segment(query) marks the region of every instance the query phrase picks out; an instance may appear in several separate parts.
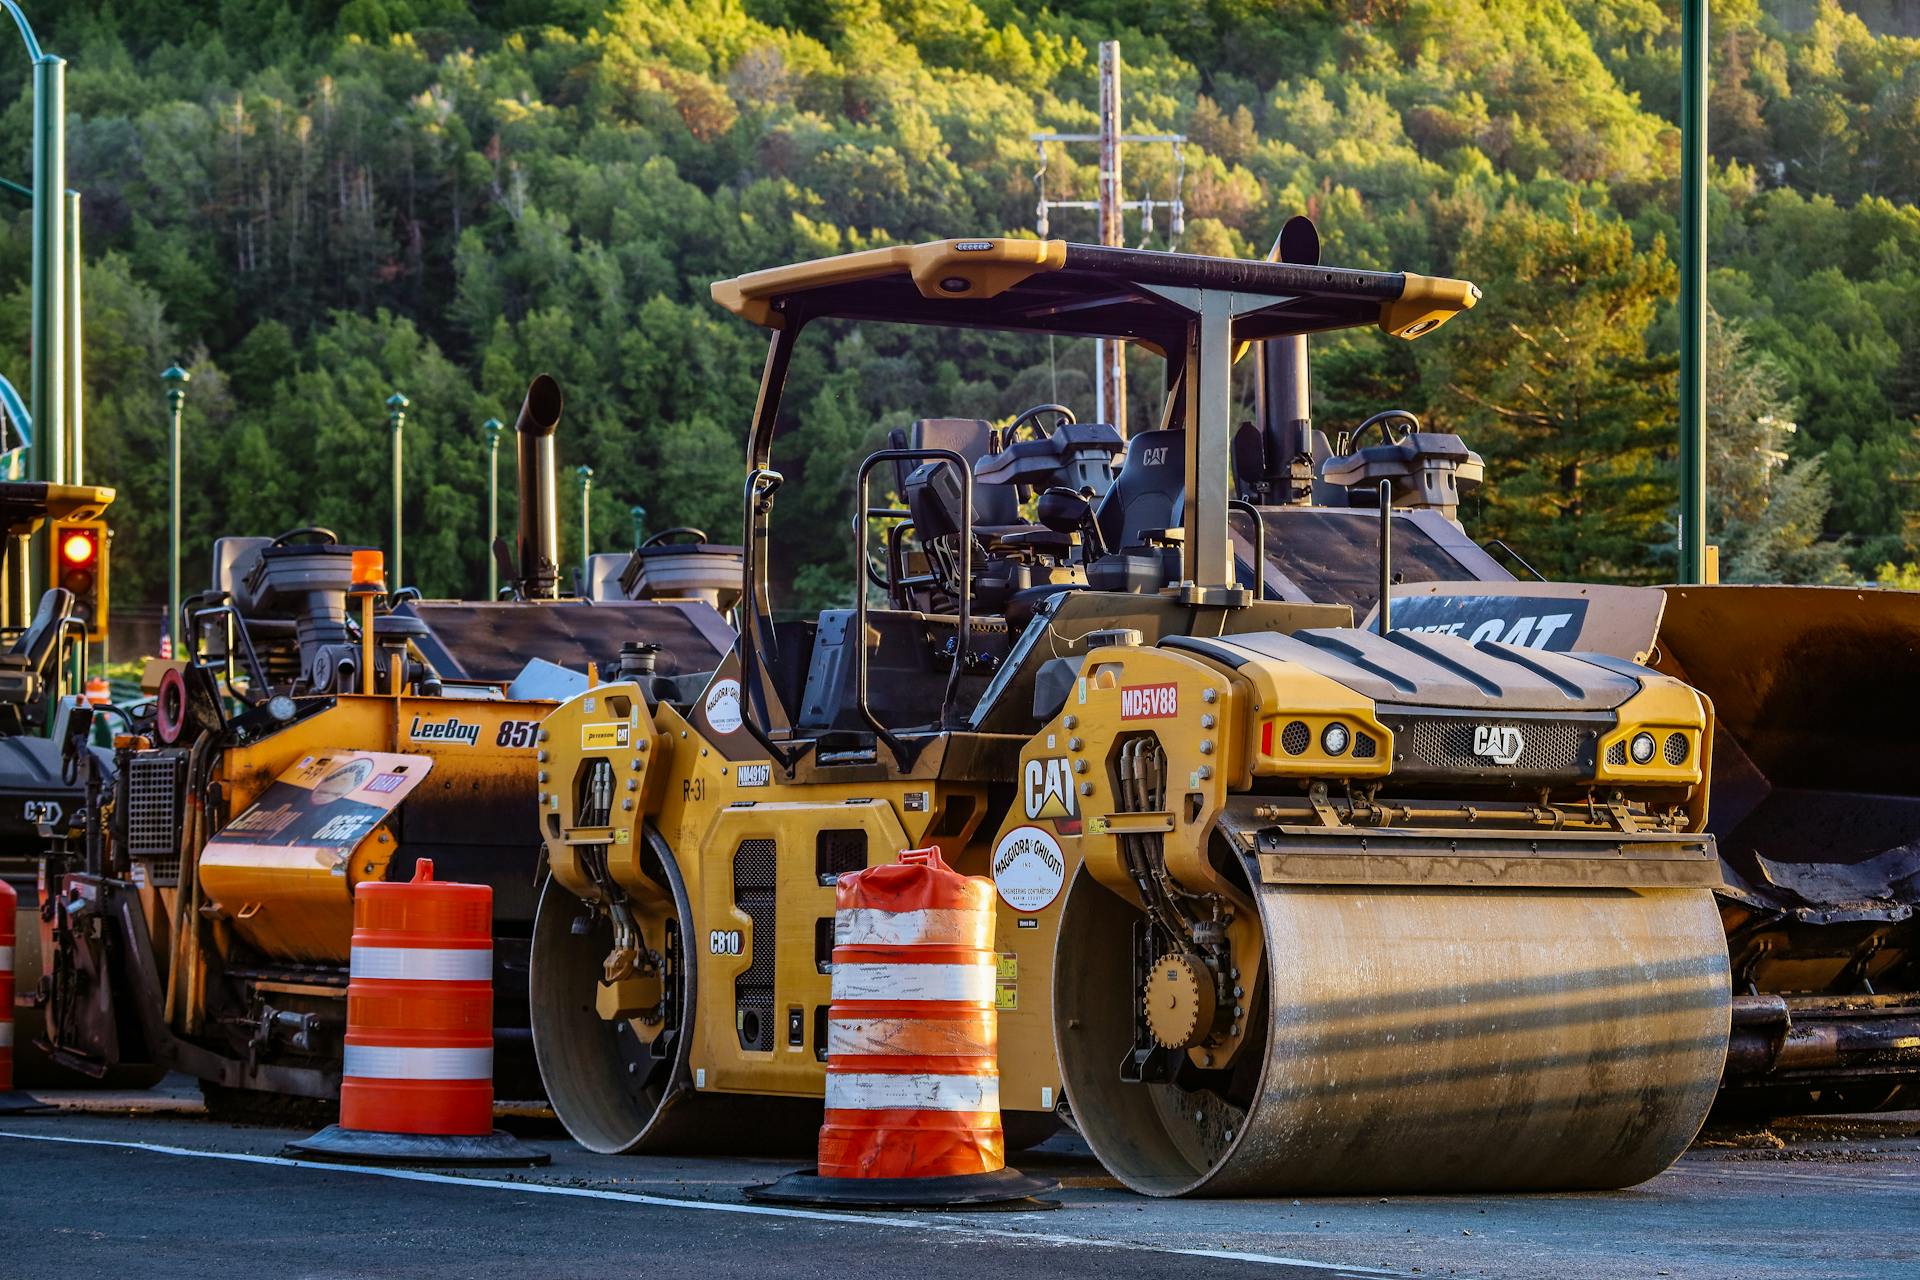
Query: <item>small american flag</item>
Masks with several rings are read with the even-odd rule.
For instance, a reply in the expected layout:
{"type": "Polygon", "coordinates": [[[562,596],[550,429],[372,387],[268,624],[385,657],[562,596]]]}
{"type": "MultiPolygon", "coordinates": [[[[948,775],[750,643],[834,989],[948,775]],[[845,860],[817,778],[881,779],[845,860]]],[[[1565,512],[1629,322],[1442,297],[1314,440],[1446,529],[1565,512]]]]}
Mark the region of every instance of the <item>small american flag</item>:
{"type": "Polygon", "coordinates": [[[163,660],[170,660],[173,656],[173,644],[170,632],[170,611],[163,611],[158,651],[159,658],[163,660]]]}

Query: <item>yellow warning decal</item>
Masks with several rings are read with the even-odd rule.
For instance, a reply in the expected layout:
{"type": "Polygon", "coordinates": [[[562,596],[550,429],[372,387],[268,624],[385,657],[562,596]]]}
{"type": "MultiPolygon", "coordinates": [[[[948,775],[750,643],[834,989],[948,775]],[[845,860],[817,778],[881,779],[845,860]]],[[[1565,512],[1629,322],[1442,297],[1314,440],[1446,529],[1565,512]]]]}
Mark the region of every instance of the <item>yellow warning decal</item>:
{"type": "Polygon", "coordinates": [[[1017,980],[1018,974],[1018,957],[1016,953],[997,953],[997,964],[996,981],[1001,982],[1008,982],[1017,980]]]}
{"type": "Polygon", "coordinates": [[[1017,988],[1010,985],[996,986],[996,998],[995,1005],[997,1011],[1017,1011],[1018,1005],[1017,988]]]}
{"type": "Polygon", "coordinates": [[[583,724],[581,728],[581,745],[583,750],[622,748],[628,747],[631,742],[631,726],[625,722],[583,724]]]}

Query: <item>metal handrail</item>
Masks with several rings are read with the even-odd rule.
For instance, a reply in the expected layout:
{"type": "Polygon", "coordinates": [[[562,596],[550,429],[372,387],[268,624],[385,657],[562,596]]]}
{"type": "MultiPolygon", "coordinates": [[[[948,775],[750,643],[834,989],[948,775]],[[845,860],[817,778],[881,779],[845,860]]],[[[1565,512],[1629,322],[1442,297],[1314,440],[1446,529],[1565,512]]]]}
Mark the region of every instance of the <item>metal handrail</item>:
{"type": "Polygon", "coordinates": [[[759,568],[756,523],[770,508],[773,494],[784,481],[782,474],[767,467],[750,468],[743,488],[743,553],[742,562],[743,594],[738,649],[745,706],[741,722],[758,744],[790,774],[793,766],[807,748],[775,743],[766,730],[766,700],[761,677],[760,646],[761,597],[757,590],[759,568]]]}
{"type": "MultiPolygon", "coordinates": [[[[872,469],[883,463],[896,461],[943,462],[956,467],[961,477],[961,560],[958,629],[951,668],[941,710],[940,728],[950,726],[958,699],[959,683],[970,652],[973,539],[973,475],[968,461],[958,452],[946,449],[922,448],[918,449],[883,449],[869,455],[857,472],[856,513],[853,530],[857,566],[866,567],[866,523],[868,484],[872,469]]],[[[886,742],[902,772],[911,767],[912,754],[902,740],[881,722],[871,709],[868,698],[867,616],[868,612],[866,574],[856,569],[855,638],[856,704],[861,715],[882,742],[886,742]]]]}
{"type": "Polygon", "coordinates": [[[1266,527],[1263,513],[1257,506],[1241,499],[1230,499],[1228,503],[1229,516],[1236,513],[1249,516],[1254,526],[1253,548],[1254,554],[1252,566],[1256,575],[1255,600],[1268,600],[1265,569],[1266,527]]]}
{"type": "Polygon", "coordinates": [[[270,682],[253,646],[245,620],[231,603],[224,601],[210,605],[203,603],[204,597],[195,595],[185,602],[183,608],[186,624],[177,643],[184,649],[190,666],[202,670],[214,670],[214,663],[202,659],[200,642],[203,622],[223,616],[227,621],[227,644],[222,659],[220,675],[231,691],[233,685],[235,636],[244,650],[249,677],[249,700],[255,703],[265,700],[270,691],[270,682]]]}

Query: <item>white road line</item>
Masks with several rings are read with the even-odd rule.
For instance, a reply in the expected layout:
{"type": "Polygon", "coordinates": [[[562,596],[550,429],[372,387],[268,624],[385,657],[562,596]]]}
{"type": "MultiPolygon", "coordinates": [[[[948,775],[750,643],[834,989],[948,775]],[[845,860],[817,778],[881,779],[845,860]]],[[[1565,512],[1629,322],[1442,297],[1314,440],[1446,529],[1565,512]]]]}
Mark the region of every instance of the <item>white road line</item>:
{"type": "Polygon", "coordinates": [[[1912,1179],[1915,1175],[1895,1170],[1878,1170],[1855,1177],[1851,1176],[1749,1167],[1720,1167],[1712,1165],[1691,1165],[1672,1169],[1665,1176],[1731,1177],[1741,1180],[1759,1181],[1777,1179],[1784,1179],[1857,1189],[1871,1193],[1908,1195],[1913,1193],[1914,1188],[1883,1185],[1882,1179],[1912,1179]]]}
{"type": "Polygon", "coordinates": [[[1179,1248],[1124,1241],[982,1227],[914,1218],[900,1218],[868,1213],[811,1210],[755,1204],[678,1199],[647,1194],[440,1174],[417,1170],[301,1160],[283,1157],[180,1147],[161,1144],[41,1134],[0,1130],[0,1138],[141,1151],[155,1154],[351,1174],[449,1186],[632,1203],[674,1209],[864,1225],[972,1236],[987,1236],[1016,1242],[1158,1253],[1312,1269],[1338,1275],[1403,1277],[1410,1272],[1224,1249],[1179,1248]]]}

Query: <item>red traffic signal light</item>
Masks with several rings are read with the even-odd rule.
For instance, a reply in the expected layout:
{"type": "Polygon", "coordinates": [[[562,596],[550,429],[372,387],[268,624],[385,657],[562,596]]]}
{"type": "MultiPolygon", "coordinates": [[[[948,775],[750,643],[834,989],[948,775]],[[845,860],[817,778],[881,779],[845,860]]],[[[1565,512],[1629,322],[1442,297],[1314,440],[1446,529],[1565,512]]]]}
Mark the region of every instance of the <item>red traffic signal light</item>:
{"type": "Polygon", "coordinates": [[[90,569],[98,557],[98,544],[97,531],[90,529],[70,529],[62,534],[59,549],[60,558],[63,571],[90,569]]]}
{"type": "Polygon", "coordinates": [[[51,562],[50,585],[64,588],[74,596],[73,616],[86,624],[88,640],[105,639],[107,623],[107,529],[104,520],[54,521],[50,538],[51,562]]]}

